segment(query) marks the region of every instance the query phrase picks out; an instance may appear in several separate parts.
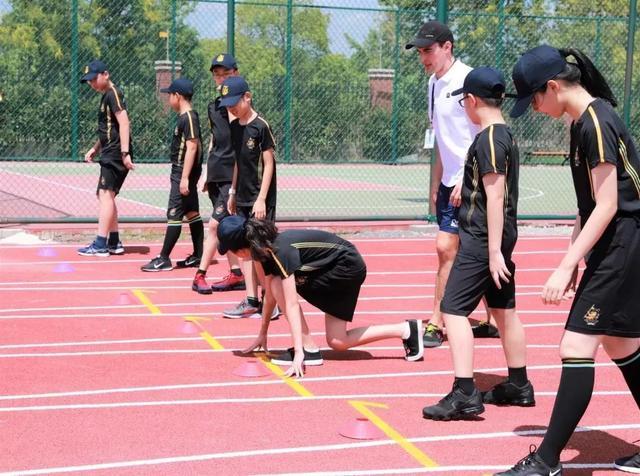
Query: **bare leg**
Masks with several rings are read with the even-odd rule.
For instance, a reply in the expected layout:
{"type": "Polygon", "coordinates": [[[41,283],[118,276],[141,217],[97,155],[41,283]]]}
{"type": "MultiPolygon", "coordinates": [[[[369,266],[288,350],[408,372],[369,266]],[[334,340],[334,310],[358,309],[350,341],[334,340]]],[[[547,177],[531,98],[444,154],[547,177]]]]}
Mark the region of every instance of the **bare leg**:
{"type": "Polygon", "coordinates": [[[117,219],[117,212],[115,204],[115,194],[113,191],[109,190],[100,189],[98,193],[99,205],[98,232],[98,236],[108,237],[109,232],[113,224],[114,219],[117,219]]]}
{"type": "Polygon", "coordinates": [[[434,297],[434,309],[432,317],[429,322],[439,327],[443,327],[443,318],[440,309],[440,303],[443,297],[446,285],[459,245],[459,237],[455,234],[439,231],[436,237],[436,248],[438,256],[438,261],[439,265],[436,277],[436,281],[434,297]]]}
{"type": "Polygon", "coordinates": [[[525,367],[526,363],[526,351],[525,332],[521,322],[517,315],[515,309],[491,309],[491,314],[495,317],[499,331],[508,368],[518,368],[525,367]]]}
{"type": "Polygon", "coordinates": [[[467,317],[449,314],[444,313],[443,318],[447,331],[448,341],[450,346],[453,363],[455,377],[462,378],[473,378],[473,370],[474,348],[472,328],[467,317]]]}
{"type": "Polygon", "coordinates": [[[347,331],[346,327],[348,323],[326,313],[325,317],[326,337],[328,345],[335,350],[343,351],[353,347],[380,340],[394,338],[401,339],[409,333],[409,324],[406,322],[395,324],[385,324],[354,328],[347,331]]]}

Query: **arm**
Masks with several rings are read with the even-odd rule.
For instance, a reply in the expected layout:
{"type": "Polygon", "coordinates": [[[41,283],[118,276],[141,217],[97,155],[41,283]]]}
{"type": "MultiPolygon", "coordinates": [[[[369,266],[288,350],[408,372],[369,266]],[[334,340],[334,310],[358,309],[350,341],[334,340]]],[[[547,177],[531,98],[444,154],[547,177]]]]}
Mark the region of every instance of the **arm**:
{"type": "Polygon", "coordinates": [[[186,150],[184,162],[180,184],[180,193],[185,196],[189,194],[189,176],[195,162],[195,158],[198,150],[198,139],[188,139],[186,142],[186,150]]]}
{"type": "Polygon", "coordinates": [[[263,265],[258,261],[254,261],[255,269],[259,280],[265,290],[265,294],[263,302],[262,313],[261,326],[258,337],[255,340],[251,345],[242,351],[244,354],[262,349],[266,352],[268,352],[267,342],[268,330],[271,320],[271,315],[276,303],[272,288],[273,277],[270,275],[265,275],[263,265]]]}
{"type": "Polygon", "coordinates": [[[232,215],[236,213],[236,196],[238,172],[237,160],[234,164],[232,179],[232,183],[231,187],[229,191],[229,196],[227,206],[228,212],[232,215]]]}
{"type": "Polygon", "coordinates": [[[123,163],[126,168],[130,170],[134,168],[131,158],[130,153],[130,123],[126,109],[122,109],[114,113],[117,121],[118,121],[121,146],[121,150],[128,153],[122,157],[123,163]]]}
{"type": "Polygon", "coordinates": [[[284,279],[278,276],[274,276],[272,282],[272,288],[276,299],[279,305],[284,311],[287,317],[290,327],[295,355],[292,365],[285,374],[288,376],[302,376],[304,372],[303,367],[304,353],[302,339],[302,317],[295,282],[295,276],[292,274],[284,279]]]}
{"type": "Polygon", "coordinates": [[[93,158],[100,152],[101,148],[101,144],[99,139],[98,139],[91,149],[86,153],[84,158],[85,162],[92,162],[93,158]]]}
{"type": "Polygon", "coordinates": [[[443,172],[443,168],[438,148],[436,143],[435,151],[436,157],[431,171],[432,175],[430,195],[433,206],[435,207],[437,201],[437,197],[438,189],[440,185],[442,178],[443,172]]]}
{"type": "Polygon", "coordinates": [[[487,196],[487,218],[488,240],[489,264],[491,275],[497,288],[501,290],[501,280],[508,282],[511,274],[507,267],[501,250],[504,222],[504,211],[503,206],[504,202],[505,176],[497,173],[488,173],[482,178],[487,196]]]}
{"type": "Polygon", "coordinates": [[[257,219],[264,219],[266,216],[266,199],[273,175],[275,162],[274,153],[274,149],[270,149],[263,151],[263,163],[264,167],[262,180],[259,193],[253,207],[253,211],[257,219]]]}

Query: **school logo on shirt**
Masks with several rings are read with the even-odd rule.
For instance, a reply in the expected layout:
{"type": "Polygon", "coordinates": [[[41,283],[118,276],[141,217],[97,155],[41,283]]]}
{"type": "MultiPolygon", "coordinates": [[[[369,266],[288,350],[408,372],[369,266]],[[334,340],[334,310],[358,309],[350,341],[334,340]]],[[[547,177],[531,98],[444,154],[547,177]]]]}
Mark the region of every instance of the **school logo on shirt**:
{"type": "Polygon", "coordinates": [[[249,150],[254,150],[256,146],[256,140],[253,138],[249,138],[247,141],[246,145],[249,150]]]}
{"type": "Polygon", "coordinates": [[[226,96],[229,92],[229,89],[227,85],[224,85],[221,90],[221,94],[222,96],[226,96]]]}
{"type": "Polygon", "coordinates": [[[599,320],[600,314],[600,309],[595,307],[595,305],[592,305],[589,309],[584,316],[584,320],[587,325],[589,326],[593,326],[597,324],[599,320]]]}

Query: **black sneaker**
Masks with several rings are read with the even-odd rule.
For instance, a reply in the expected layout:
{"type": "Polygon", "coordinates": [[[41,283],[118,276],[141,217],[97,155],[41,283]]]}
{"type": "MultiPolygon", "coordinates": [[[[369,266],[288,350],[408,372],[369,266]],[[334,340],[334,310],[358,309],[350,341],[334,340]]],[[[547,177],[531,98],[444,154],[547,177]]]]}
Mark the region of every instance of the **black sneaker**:
{"type": "Polygon", "coordinates": [[[469,419],[481,414],[485,411],[482,399],[481,394],[476,387],[470,396],[465,394],[458,386],[454,384],[452,391],[442,399],[435,405],[423,408],[423,417],[427,419],[448,421],[452,420],[469,419]]]}
{"type": "Polygon", "coordinates": [[[436,324],[428,323],[425,329],[423,337],[423,346],[426,348],[432,348],[441,346],[443,342],[444,335],[441,329],[436,324]]]}
{"type": "Polygon", "coordinates": [[[496,473],[493,476],[562,476],[562,468],[561,463],[552,468],[544,462],[535,452],[536,448],[534,445],[531,445],[529,455],[522,459],[514,466],[511,469],[504,472],[496,473]]]}
{"type": "MultiPolygon", "coordinates": [[[[271,358],[271,363],[282,366],[290,366],[293,362],[295,351],[294,353],[294,348],[290,348],[275,357],[271,358]]],[[[320,351],[308,351],[304,348],[304,359],[303,364],[309,366],[319,366],[323,364],[323,360],[322,355],[320,351]]]]}
{"type": "Polygon", "coordinates": [[[169,271],[173,269],[172,263],[171,263],[170,259],[166,259],[160,256],[153,259],[147,264],[141,267],[141,271],[150,272],[169,271]]]}
{"type": "Polygon", "coordinates": [[[619,470],[626,472],[640,474],[640,453],[637,453],[634,455],[617,459],[614,462],[614,467],[619,470]]]}
{"type": "Polygon", "coordinates": [[[498,327],[494,326],[487,321],[485,321],[472,328],[474,338],[500,338],[498,327]]]}
{"type": "Polygon", "coordinates": [[[403,343],[406,355],[405,356],[405,360],[410,361],[417,361],[423,359],[424,349],[423,339],[421,338],[422,320],[407,320],[410,330],[410,335],[408,339],[403,339],[403,343]]]}
{"type": "Polygon", "coordinates": [[[190,254],[184,260],[180,260],[176,262],[176,268],[180,268],[199,267],[200,265],[201,259],[194,255],[190,254]]]}
{"type": "Polygon", "coordinates": [[[491,390],[482,393],[483,402],[487,404],[523,406],[535,406],[534,390],[530,380],[524,386],[520,387],[507,380],[494,386],[491,390]]]}

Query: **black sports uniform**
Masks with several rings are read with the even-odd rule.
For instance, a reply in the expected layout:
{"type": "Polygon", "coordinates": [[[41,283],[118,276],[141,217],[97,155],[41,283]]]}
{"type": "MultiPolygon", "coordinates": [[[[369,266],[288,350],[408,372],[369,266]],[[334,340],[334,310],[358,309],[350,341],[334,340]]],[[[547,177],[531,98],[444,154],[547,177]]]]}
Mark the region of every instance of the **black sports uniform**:
{"type": "Polygon", "coordinates": [[[462,202],[459,215],[459,226],[460,246],[446,285],[445,293],[441,305],[441,311],[449,314],[467,316],[476,308],[483,296],[486,296],[488,307],[499,309],[511,309],[515,307],[515,264],[510,259],[517,240],[517,214],[519,159],[518,147],[509,128],[503,124],[494,124],[486,128],[477,135],[469,149],[465,164],[462,194],[462,202]],[[489,173],[496,173],[505,176],[505,191],[503,208],[504,220],[501,249],[507,266],[512,275],[508,283],[502,283],[502,290],[496,287],[489,270],[487,212],[487,196],[482,178],[489,173]]]}
{"type": "Polygon", "coordinates": [[[167,212],[168,221],[181,223],[185,214],[193,211],[198,212],[199,206],[197,185],[202,169],[202,147],[199,118],[196,111],[191,110],[179,115],[171,144],[171,186],[167,212]],[[198,146],[193,165],[189,175],[189,195],[183,196],[180,192],[180,185],[187,148],[186,141],[197,139],[198,146]]]}
{"type": "MultiPolygon", "coordinates": [[[[100,176],[97,189],[110,190],[118,194],[125,179],[128,173],[128,169],[123,165],[121,154],[121,146],[119,129],[120,127],[115,114],[126,109],[126,105],[122,91],[115,86],[111,86],[102,96],[98,116],[98,133],[101,147],[99,163],[100,163],[100,176]]],[[[131,138],[128,152],[132,155],[131,146],[131,138]]]]}
{"type": "MultiPolygon", "coordinates": [[[[259,194],[262,182],[264,168],[263,151],[275,148],[275,140],[269,124],[262,117],[258,116],[246,125],[241,125],[237,119],[231,123],[231,135],[233,147],[235,151],[238,170],[236,197],[237,214],[246,218],[250,217],[253,206],[259,194]]],[[[276,168],[274,159],[274,168],[266,199],[266,220],[275,221],[276,198],[276,168]]]]}
{"type": "Polygon", "coordinates": [[[617,174],[618,212],[586,258],[587,266],[577,290],[566,326],[568,330],[588,334],[601,334],[623,337],[640,337],[640,300],[637,295],[640,278],[640,162],[635,146],[625,125],[607,102],[596,98],[578,120],[572,125],[570,157],[573,180],[576,193],[581,225],[585,224],[595,206],[591,169],[605,162],[615,165],[617,174]]]}
{"type": "Polygon", "coordinates": [[[297,293],[311,304],[326,313],[344,321],[352,321],[361,285],[366,278],[366,266],[361,256],[353,244],[333,234],[318,230],[289,230],[281,233],[276,237],[271,258],[262,263],[266,275],[279,276],[284,279],[294,274],[297,293]]]}
{"type": "Polygon", "coordinates": [[[216,100],[211,102],[208,107],[208,116],[212,139],[212,147],[207,162],[207,176],[208,194],[213,206],[212,218],[219,222],[228,215],[227,204],[233,176],[233,169],[235,161],[235,153],[231,141],[231,133],[227,108],[219,106],[220,98],[216,98],[216,100]]]}

